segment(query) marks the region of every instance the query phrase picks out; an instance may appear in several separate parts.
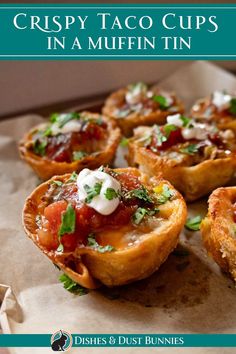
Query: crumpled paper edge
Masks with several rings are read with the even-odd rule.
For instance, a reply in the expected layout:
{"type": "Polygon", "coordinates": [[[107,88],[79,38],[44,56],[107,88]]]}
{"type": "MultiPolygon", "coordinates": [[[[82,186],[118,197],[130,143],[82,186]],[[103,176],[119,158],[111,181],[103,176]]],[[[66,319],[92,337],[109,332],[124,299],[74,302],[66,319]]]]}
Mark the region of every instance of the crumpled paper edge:
{"type": "Polygon", "coordinates": [[[9,318],[19,323],[23,322],[23,313],[19,303],[18,302],[10,286],[4,285],[5,284],[0,284],[0,299],[1,303],[0,312],[0,323],[3,333],[7,334],[11,334],[12,332],[10,327],[9,318]]]}

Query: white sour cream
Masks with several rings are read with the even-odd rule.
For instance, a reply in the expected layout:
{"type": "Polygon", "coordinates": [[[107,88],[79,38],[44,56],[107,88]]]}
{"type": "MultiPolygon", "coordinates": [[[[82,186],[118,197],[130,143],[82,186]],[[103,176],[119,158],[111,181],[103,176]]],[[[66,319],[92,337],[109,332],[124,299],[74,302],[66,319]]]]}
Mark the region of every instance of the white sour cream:
{"type": "Polygon", "coordinates": [[[131,105],[134,105],[140,103],[140,100],[144,97],[142,96],[146,96],[147,92],[147,87],[145,84],[141,83],[137,83],[137,84],[131,87],[127,92],[125,98],[127,103],[131,105]]]}
{"type": "Polygon", "coordinates": [[[51,126],[51,134],[55,136],[56,135],[61,134],[65,134],[73,132],[79,132],[81,128],[81,124],[79,120],[73,119],[75,120],[71,120],[64,125],[63,127],[59,127],[59,124],[57,123],[53,123],[51,126]]]}
{"type": "Polygon", "coordinates": [[[169,107],[173,104],[173,100],[171,96],[168,92],[164,91],[161,91],[160,94],[162,96],[166,99],[167,106],[169,107]]]}
{"type": "Polygon", "coordinates": [[[220,133],[219,133],[222,139],[227,141],[228,140],[235,138],[235,134],[234,133],[231,129],[228,129],[224,131],[220,131],[220,133]]]}
{"type": "Polygon", "coordinates": [[[174,114],[176,115],[171,115],[167,116],[167,122],[168,124],[172,124],[178,127],[182,127],[183,125],[183,120],[181,119],[181,115],[179,114],[174,114]]]}
{"type": "Polygon", "coordinates": [[[120,201],[118,196],[110,200],[105,196],[108,188],[113,188],[117,194],[121,191],[121,186],[119,182],[114,178],[108,174],[97,170],[93,171],[85,168],[79,174],[77,178],[78,194],[80,201],[85,202],[88,195],[84,187],[87,186],[86,185],[93,189],[97,182],[98,183],[102,184],[101,189],[99,194],[92,198],[91,202],[87,204],[99,213],[103,215],[109,215],[115,211],[118,206],[120,201]]]}
{"type": "Polygon", "coordinates": [[[226,94],[223,93],[219,91],[216,91],[213,93],[212,102],[219,110],[223,110],[229,108],[230,104],[230,102],[232,98],[230,95],[226,94]]]}
{"type": "Polygon", "coordinates": [[[205,125],[207,124],[196,123],[192,123],[192,127],[190,128],[184,128],[182,131],[182,135],[185,140],[197,139],[198,140],[204,140],[208,138],[209,133],[213,132],[211,126],[205,125]]]}

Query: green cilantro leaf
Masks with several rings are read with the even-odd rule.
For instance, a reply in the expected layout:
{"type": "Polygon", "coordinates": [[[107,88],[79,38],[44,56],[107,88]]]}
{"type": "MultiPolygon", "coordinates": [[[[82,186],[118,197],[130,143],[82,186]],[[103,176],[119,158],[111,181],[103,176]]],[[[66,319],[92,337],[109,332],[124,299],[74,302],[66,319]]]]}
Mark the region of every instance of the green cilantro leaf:
{"type": "Polygon", "coordinates": [[[103,124],[103,120],[101,116],[99,119],[98,117],[95,121],[96,124],[100,126],[103,124]]]}
{"type": "Polygon", "coordinates": [[[75,229],[76,214],[74,209],[70,203],[69,203],[66,210],[62,215],[61,222],[62,220],[61,225],[59,231],[59,236],[63,236],[64,234],[73,233],[74,233],[75,229]]]}
{"type": "Polygon", "coordinates": [[[181,149],[180,148],[180,152],[181,152],[185,154],[193,155],[198,152],[198,148],[196,144],[191,144],[186,147],[181,149]]]}
{"type": "Polygon", "coordinates": [[[58,180],[53,180],[52,179],[51,184],[54,184],[60,187],[61,186],[63,185],[63,182],[58,180]]]}
{"type": "Polygon", "coordinates": [[[158,208],[150,209],[152,210],[148,209],[139,207],[135,212],[132,217],[132,221],[135,225],[139,225],[143,219],[146,215],[151,216],[155,215],[159,210],[158,208]]]}
{"type": "Polygon", "coordinates": [[[168,187],[169,186],[164,184],[162,188],[162,192],[157,197],[157,202],[160,204],[164,204],[174,196],[174,192],[168,187]]]}
{"type": "Polygon", "coordinates": [[[140,223],[143,219],[147,213],[147,209],[143,208],[138,208],[133,215],[132,218],[133,223],[137,225],[140,224],[140,223]]]}
{"type": "Polygon", "coordinates": [[[73,154],[73,161],[78,161],[87,156],[88,156],[88,153],[84,151],[74,151],[73,154]]]}
{"type": "Polygon", "coordinates": [[[153,131],[156,137],[157,141],[157,146],[161,146],[163,142],[167,141],[167,137],[161,132],[160,128],[156,125],[154,127],[154,131],[153,131]]]}
{"type": "Polygon", "coordinates": [[[184,127],[188,126],[191,121],[191,118],[185,117],[186,116],[181,116],[180,119],[182,120],[183,124],[184,127]]]}
{"type": "Polygon", "coordinates": [[[149,194],[147,190],[143,185],[142,188],[138,189],[135,189],[128,192],[125,196],[128,199],[134,197],[138,199],[148,203],[153,204],[153,201],[149,194]]]}
{"type": "Polygon", "coordinates": [[[129,139],[124,137],[123,137],[120,143],[121,148],[122,147],[126,147],[128,145],[129,139]]]}
{"type": "Polygon", "coordinates": [[[85,203],[91,203],[92,199],[100,194],[101,189],[102,187],[102,183],[98,183],[98,182],[92,187],[91,187],[88,185],[84,185],[84,190],[86,191],[87,195],[86,200],[85,198],[85,203]]]}
{"type": "Polygon", "coordinates": [[[110,245],[102,246],[98,244],[95,238],[95,236],[94,234],[90,234],[88,237],[88,241],[87,245],[100,253],[103,253],[115,251],[115,249],[114,247],[110,245]]]}
{"type": "Polygon", "coordinates": [[[185,223],[185,228],[186,228],[192,231],[196,231],[200,230],[200,226],[202,219],[200,215],[196,216],[192,218],[188,218],[186,224],[185,223]]]}
{"type": "Polygon", "coordinates": [[[111,200],[118,197],[118,194],[115,189],[111,188],[107,188],[104,194],[106,198],[106,199],[111,200]]]}
{"type": "Polygon", "coordinates": [[[66,182],[68,183],[75,182],[76,181],[78,176],[76,172],[74,171],[66,182]]]}
{"type": "Polygon", "coordinates": [[[46,136],[45,138],[38,139],[34,142],[33,149],[35,154],[42,156],[44,156],[46,152],[46,148],[48,143],[46,136]]]}
{"type": "Polygon", "coordinates": [[[67,123],[72,120],[76,119],[80,119],[80,114],[76,112],[71,112],[73,113],[63,113],[61,114],[55,113],[51,115],[50,120],[53,123],[57,123],[59,127],[60,128],[61,128],[67,123]]]}
{"type": "Polygon", "coordinates": [[[58,113],[55,113],[51,114],[51,115],[49,119],[51,120],[49,121],[53,123],[56,122],[57,118],[59,115],[58,113]]]}
{"type": "Polygon", "coordinates": [[[160,109],[162,110],[166,110],[169,106],[167,99],[163,96],[159,95],[154,95],[152,99],[155,100],[153,101],[159,103],[160,109]]]}
{"type": "Polygon", "coordinates": [[[43,132],[43,136],[50,136],[52,133],[50,125],[48,128],[47,126],[47,129],[43,132]]]}
{"type": "Polygon", "coordinates": [[[232,98],[230,102],[230,110],[229,108],[230,113],[233,113],[231,114],[236,115],[236,98],[232,98]]]}
{"type": "Polygon", "coordinates": [[[85,295],[88,293],[88,289],[85,288],[80,285],[72,280],[68,275],[64,274],[62,274],[59,278],[59,279],[63,284],[64,288],[70,292],[75,293],[73,294],[81,295],[79,296],[85,295]]]}
{"type": "Polygon", "coordinates": [[[74,233],[75,229],[76,219],[76,214],[74,209],[70,203],[69,203],[65,212],[62,214],[61,219],[61,224],[59,229],[58,236],[60,242],[59,246],[57,250],[59,252],[63,252],[64,248],[61,242],[61,237],[65,234],[69,234],[74,233]]]}
{"type": "Polygon", "coordinates": [[[171,132],[177,130],[178,128],[178,127],[172,124],[166,124],[163,128],[163,129],[165,133],[167,138],[168,138],[171,132]]]}

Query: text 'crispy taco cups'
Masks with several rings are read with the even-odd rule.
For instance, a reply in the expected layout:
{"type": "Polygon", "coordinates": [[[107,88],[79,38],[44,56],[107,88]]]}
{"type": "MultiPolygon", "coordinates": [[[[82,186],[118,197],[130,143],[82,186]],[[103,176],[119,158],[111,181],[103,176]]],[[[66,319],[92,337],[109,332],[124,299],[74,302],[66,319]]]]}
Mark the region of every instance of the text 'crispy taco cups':
{"type": "Polygon", "coordinates": [[[49,250],[40,244],[37,231],[38,230],[37,219],[38,215],[43,215],[44,211],[44,207],[42,207],[42,201],[50,186],[53,180],[60,181],[64,183],[69,179],[70,175],[58,176],[44,183],[35,189],[26,201],[23,213],[23,221],[25,230],[27,234],[40,249],[44,253],[72,279],[83,286],[89,288],[96,288],[101,282],[109,287],[126,284],[147,277],[160,267],[177,244],[180,232],[185,222],[186,216],[186,205],[181,195],[166,181],[155,178],[150,179],[144,174],[133,168],[128,168],[124,169],[116,169],[114,173],[121,174],[127,174],[130,176],[136,176],[143,185],[158,193],[164,188],[167,194],[161,204],[158,204],[158,210],[145,216],[145,222],[135,226],[130,222],[115,229],[107,228],[103,224],[103,231],[98,232],[96,239],[101,244],[106,247],[107,242],[114,247],[114,251],[101,253],[101,252],[85,244],[76,247],[73,252],[67,252],[59,253],[56,251],[49,250]],[[127,240],[137,240],[129,243],[127,240]]]}
{"type": "Polygon", "coordinates": [[[212,257],[224,271],[229,273],[236,282],[236,240],[235,236],[236,232],[235,213],[236,191],[236,187],[217,188],[211,195],[208,202],[209,205],[208,210],[208,214],[201,224],[201,230],[203,242],[208,252],[212,257]]]}

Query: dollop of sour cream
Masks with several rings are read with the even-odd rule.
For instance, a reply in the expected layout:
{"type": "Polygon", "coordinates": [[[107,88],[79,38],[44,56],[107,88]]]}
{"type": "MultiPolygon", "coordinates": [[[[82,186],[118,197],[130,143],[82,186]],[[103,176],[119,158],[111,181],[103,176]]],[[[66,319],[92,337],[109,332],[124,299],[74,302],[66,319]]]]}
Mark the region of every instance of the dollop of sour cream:
{"type": "Polygon", "coordinates": [[[229,108],[231,99],[232,99],[232,96],[229,95],[219,91],[215,91],[213,94],[212,98],[212,102],[219,110],[223,110],[229,108]]]}
{"type": "Polygon", "coordinates": [[[195,123],[195,122],[191,124],[191,127],[184,128],[182,131],[182,135],[184,139],[188,140],[195,139],[200,140],[204,140],[208,138],[209,133],[212,133],[214,128],[206,124],[202,123],[195,123]]]}
{"type": "Polygon", "coordinates": [[[167,122],[168,124],[172,124],[178,127],[182,127],[183,125],[183,120],[181,119],[181,115],[179,114],[174,114],[176,115],[171,115],[167,116],[167,122]]]}
{"type": "Polygon", "coordinates": [[[227,141],[228,140],[233,139],[235,138],[235,134],[234,133],[231,129],[228,129],[224,131],[220,131],[220,133],[219,133],[222,139],[227,141]]]}
{"type": "Polygon", "coordinates": [[[208,138],[208,134],[212,132],[214,128],[213,128],[209,125],[203,123],[193,122],[192,120],[190,125],[186,127],[182,127],[184,126],[184,122],[181,118],[181,114],[174,114],[176,115],[171,115],[167,116],[167,122],[168,124],[172,124],[180,128],[182,128],[181,133],[184,139],[187,140],[195,139],[200,140],[204,140],[208,138]]]}
{"type": "Polygon", "coordinates": [[[121,186],[119,182],[114,178],[108,174],[104,172],[97,170],[93,171],[89,169],[85,168],[79,174],[77,178],[78,194],[79,200],[86,203],[86,199],[88,195],[86,190],[86,186],[93,189],[98,182],[102,186],[98,195],[94,196],[88,205],[99,213],[103,215],[110,215],[115,211],[118,206],[120,201],[118,195],[121,190],[121,186]],[[108,199],[106,195],[108,189],[113,189],[116,193],[116,197],[115,195],[112,199],[108,199]]]}
{"type": "Polygon", "coordinates": [[[138,104],[143,97],[146,96],[147,92],[147,87],[145,84],[141,83],[137,83],[128,90],[125,96],[126,102],[131,105],[138,104]]]}
{"type": "Polygon", "coordinates": [[[60,134],[65,134],[73,132],[79,132],[81,128],[81,124],[79,120],[74,119],[69,121],[61,127],[60,127],[58,123],[56,122],[51,125],[51,134],[54,136],[60,134]]]}

